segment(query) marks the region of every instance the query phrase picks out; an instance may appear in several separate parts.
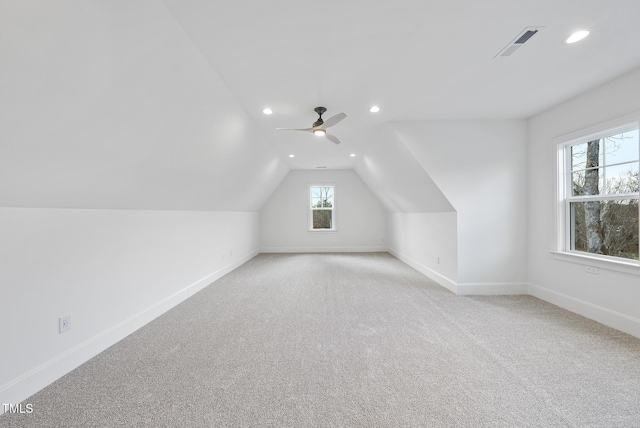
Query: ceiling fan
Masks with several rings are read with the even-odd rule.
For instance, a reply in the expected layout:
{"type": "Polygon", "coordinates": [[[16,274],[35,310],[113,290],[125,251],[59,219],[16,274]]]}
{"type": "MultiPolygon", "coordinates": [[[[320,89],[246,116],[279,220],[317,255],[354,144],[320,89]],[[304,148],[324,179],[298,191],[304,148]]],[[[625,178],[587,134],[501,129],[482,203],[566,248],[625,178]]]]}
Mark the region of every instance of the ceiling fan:
{"type": "Polygon", "coordinates": [[[300,129],[292,128],[275,128],[278,130],[310,131],[317,136],[324,136],[331,141],[336,144],[340,144],[340,140],[333,135],[327,133],[326,128],[328,128],[335,125],[347,117],[345,113],[340,113],[324,121],[321,116],[328,110],[324,107],[316,107],[314,110],[319,116],[318,120],[312,124],[311,128],[300,129]]]}

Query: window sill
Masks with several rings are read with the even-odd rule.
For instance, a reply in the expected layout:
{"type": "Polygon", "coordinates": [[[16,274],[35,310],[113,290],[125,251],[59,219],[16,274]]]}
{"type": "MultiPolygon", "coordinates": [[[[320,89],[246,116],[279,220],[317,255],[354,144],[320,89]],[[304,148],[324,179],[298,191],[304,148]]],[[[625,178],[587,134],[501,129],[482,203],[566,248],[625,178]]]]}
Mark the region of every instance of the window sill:
{"type": "Polygon", "coordinates": [[[337,231],[337,229],[308,229],[308,232],[315,233],[336,233],[337,231]]]}
{"type": "Polygon", "coordinates": [[[614,260],[606,259],[585,254],[572,252],[568,252],[550,251],[552,257],[557,260],[589,266],[596,267],[600,269],[618,272],[640,276],[640,263],[632,261],[614,260]]]}

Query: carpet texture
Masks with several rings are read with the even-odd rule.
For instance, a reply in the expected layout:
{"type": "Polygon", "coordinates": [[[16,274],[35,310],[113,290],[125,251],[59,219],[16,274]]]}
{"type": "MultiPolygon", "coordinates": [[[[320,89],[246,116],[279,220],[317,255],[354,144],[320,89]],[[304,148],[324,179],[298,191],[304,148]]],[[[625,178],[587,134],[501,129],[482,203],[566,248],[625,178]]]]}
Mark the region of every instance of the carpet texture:
{"type": "Polygon", "coordinates": [[[640,427],[640,340],[528,296],[457,297],[385,252],[356,254],[261,254],[25,401],[33,405],[33,413],[0,415],[1,427],[471,427],[640,427]]]}

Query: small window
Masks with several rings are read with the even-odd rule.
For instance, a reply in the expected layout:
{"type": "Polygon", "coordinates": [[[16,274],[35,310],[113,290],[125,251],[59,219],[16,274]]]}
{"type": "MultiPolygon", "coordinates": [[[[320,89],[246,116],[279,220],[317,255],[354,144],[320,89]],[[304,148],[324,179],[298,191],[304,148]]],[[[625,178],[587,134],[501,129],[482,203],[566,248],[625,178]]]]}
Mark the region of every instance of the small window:
{"type": "Polygon", "coordinates": [[[639,160],[640,146],[638,124],[634,123],[585,137],[561,143],[559,147],[561,194],[559,229],[561,233],[561,250],[588,254],[604,258],[614,258],[638,261],[640,249],[639,238],[639,160]]]}
{"type": "Polygon", "coordinates": [[[333,231],[336,229],[335,224],[335,191],[333,185],[312,185],[310,188],[310,201],[309,224],[309,230],[314,231],[333,231]]]}

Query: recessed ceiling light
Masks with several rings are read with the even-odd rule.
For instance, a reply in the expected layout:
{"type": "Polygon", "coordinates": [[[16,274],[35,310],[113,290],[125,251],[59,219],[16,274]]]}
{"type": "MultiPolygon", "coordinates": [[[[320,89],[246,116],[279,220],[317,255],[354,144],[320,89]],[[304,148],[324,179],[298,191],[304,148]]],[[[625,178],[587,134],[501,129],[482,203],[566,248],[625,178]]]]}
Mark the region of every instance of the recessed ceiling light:
{"type": "Polygon", "coordinates": [[[354,157],[357,155],[353,153],[349,155],[351,156],[349,157],[354,157]]]}
{"type": "Polygon", "coordinates": [[[263,110],[263,113],[267,115],[270,115],[274,112],[269,108],[268,107],[263,110]]]}
{"type": "Polygon", "coordinates": [[[294,154],[290,154],[289,157],[289,158],[293,158],[296,156],[294,154]]]}
{"type": "Polygon", "coordinates": [[[375,113],[380,111],[380,108],[379,107],[374,105],[370,108],[370,112],[375,113]]]}
{"type": "Polygon", "coordinates": [[[585,30],[581,30],[574,33],[568,38],[566,39],[566,43],[571,44],[579,41],[583,39],[589,35],[589,31],[585,30]]]}

